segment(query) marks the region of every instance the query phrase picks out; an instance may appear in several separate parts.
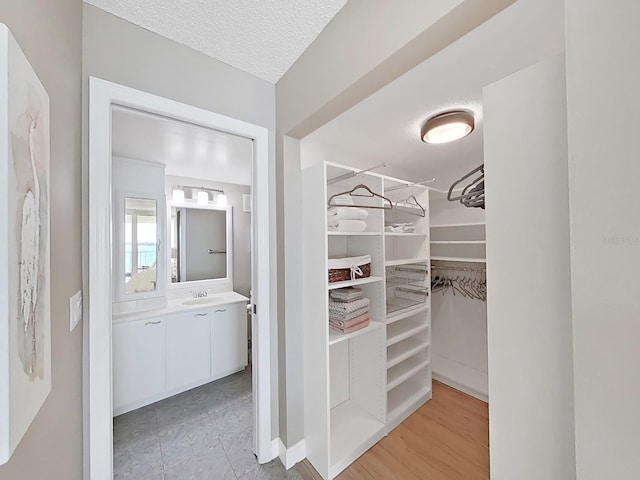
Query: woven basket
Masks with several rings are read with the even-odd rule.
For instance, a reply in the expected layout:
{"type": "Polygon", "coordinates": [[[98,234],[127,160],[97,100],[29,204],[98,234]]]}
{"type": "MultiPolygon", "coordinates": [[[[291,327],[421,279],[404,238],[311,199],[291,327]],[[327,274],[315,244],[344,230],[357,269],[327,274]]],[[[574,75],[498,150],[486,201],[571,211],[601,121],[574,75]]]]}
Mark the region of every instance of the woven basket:
{"type": "MultiPolygon", "coordinates": [[[[328,269],[328,279],[329,283],[332,283],[352,280],[352,268],[343,268],[341,269],[328,269]]],[[[362,274],[355,272],[353,274],[353,279],[365,278],[370,277],[371,273],[371,263],[367,263],[367,264],[356,266],[361,270],[362,274]]]]}

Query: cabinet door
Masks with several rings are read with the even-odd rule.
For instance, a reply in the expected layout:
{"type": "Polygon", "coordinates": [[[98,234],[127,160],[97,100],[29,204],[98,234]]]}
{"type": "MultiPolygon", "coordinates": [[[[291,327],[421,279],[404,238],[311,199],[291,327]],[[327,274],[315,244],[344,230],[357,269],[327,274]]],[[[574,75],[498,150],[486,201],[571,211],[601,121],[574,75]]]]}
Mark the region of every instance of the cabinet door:
{"type": "Polygon", "coordinates": [[[211,374],[214,379],[220,378],[240,370],[247,366],[248,362],[247,318],[246,305],[242,303],[223,305],[211,309],[212,314],[211,325],[211,374]]]}
{"type": "Polygon", "coordinates": [[[155,317],[148,319],[117,324],[113,325],[113,391],[114,413],[118,414],[137,408],[153,401],[166,390],[165,362],[165,329],[166,325],[164,317],[155,317]]]}
{"type": "Polygon", "coordinates": [[[167,316],[167,386],[169,391],[175,391],[179,389],[187,388],[203,382],[210,378],[210,317],[209,310],[198,310],[167,316]]]}

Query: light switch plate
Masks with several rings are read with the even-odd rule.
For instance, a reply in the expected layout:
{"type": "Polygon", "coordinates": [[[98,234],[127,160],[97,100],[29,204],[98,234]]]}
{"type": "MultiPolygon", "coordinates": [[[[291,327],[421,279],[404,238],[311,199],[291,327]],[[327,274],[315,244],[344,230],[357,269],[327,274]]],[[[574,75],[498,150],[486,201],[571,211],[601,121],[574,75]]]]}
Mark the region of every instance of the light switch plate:
{"type": "Polygon", "coordinates": [[[80,290],[69,299],[70,325],[70,331],[73,331],[75,327],[79,324],[82,319],[82,291],[80,290]]]}

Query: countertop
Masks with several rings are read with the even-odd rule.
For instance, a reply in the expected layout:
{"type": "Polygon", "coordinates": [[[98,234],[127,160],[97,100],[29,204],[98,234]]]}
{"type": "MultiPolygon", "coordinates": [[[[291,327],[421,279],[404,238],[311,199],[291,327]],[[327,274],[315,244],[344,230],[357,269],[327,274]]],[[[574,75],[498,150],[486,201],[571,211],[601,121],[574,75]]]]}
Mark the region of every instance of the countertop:
{"type": "Polygon", "coordinates": [[[194,300],[190,297],[170,300],[164,307],[143,310],[139,310],[113,315],[113,324],[121,323],[153,317],[185,312],[190,311],[207,309],[218,306],[228,304],[245,302],[249,302],[250,299],[234,291],[229,292],[213,293],[209,294],[207,298],[212,299],[211,302],[191,305],[183,303],[194,300]]]}

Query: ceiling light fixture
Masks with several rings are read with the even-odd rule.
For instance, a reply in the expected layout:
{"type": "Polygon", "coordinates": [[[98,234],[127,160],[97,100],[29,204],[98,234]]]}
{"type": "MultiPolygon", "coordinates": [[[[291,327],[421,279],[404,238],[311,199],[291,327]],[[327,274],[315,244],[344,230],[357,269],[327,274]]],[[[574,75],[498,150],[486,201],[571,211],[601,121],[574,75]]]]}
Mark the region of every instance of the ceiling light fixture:
{"type": "Polygon", "coordinates": [[[470,134],[475,128],[474,117],[471,112],[458,110],[460,111],[449,111],[433,116],[425,122],[421,129],[421,138],[423,142],[437,144],[450,142],[464,137],[470,134]]]}

